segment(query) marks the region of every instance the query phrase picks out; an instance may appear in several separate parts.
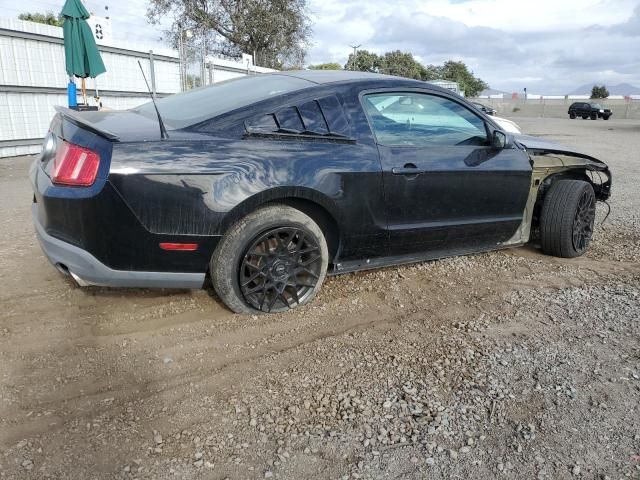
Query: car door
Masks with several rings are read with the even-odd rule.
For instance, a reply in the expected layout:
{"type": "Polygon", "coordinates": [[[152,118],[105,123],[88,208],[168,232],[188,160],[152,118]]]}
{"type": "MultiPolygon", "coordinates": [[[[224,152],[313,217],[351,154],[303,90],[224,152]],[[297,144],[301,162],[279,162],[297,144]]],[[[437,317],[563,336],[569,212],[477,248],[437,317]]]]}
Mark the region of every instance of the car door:
{"type": "Polygon", "coordinates": [[[375,136],[382,164],[386,214],[390,242],[389,255],[404,255],[430,251],[471,251],[494,247],[512,236],[522,221],[530,185],[532,169],[527,152],[514,148],[496,149],[490,146],[489,130],[482,116],[462,103],[442,94],[433,94],[422,91],[382,91],[366,93],[360,97],[375,136]]]}
{"type": "Polygon", "coordinates": [[[588,116],[590,113],[590,109],[589,104],[585,103],[580,103],[579,106],[579,115],[582,116],[588,116]]]}

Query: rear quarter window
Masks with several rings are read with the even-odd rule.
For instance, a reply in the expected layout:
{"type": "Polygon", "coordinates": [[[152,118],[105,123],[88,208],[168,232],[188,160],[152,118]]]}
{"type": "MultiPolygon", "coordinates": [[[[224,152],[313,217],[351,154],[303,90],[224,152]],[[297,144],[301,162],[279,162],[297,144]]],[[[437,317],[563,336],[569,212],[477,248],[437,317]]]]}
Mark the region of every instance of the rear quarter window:
{"type": "Polygon", "coordinates": [[[297,133],[300,133],[306,129],[302,122],[302,119],[296,107],[290,107],[281,110],[276,113],[276,119],[279,126],[281,130],[286,130],[297,133]]]}
{"type": "Polygon", "coordinates": [[[305,127],[305,130],[321,134],[325,134],[329,132],[328,126],[318,101],[315,100],[307,102],[297,107],[305,127]]]}
{"type": "Polygon", "coordinates": [[[284,107],[266,115],[260,115],[248,119],[245,123],[245,127],[248,132],[261,134],[272,133],[302,134],[324,136],[348,136],[350,132],[349,124],[339,100],[335,95],[332,95],[302,102],[296,105],[284,107]]]}

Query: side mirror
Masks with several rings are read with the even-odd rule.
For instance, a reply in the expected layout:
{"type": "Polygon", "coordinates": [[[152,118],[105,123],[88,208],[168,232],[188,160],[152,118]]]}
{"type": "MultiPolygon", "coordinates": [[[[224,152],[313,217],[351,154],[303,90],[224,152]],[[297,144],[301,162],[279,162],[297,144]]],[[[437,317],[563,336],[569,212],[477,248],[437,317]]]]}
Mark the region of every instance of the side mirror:
{"type": "Polygon", "coordinates": [[[501,131],[497,130],[495,130],[492,136],[492,140],[491,144],[494,149],[504,149],[507,145],[507,137],[505,133],[501,131]]]}

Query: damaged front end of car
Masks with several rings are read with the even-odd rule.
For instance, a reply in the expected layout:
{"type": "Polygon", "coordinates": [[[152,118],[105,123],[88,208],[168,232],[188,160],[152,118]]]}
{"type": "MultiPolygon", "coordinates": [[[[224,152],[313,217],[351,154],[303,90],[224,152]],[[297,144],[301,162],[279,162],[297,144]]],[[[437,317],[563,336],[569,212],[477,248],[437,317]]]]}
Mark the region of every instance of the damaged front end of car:
{"type": "Polygon", "coordinates": [[[562,179],[570,179],[586,181],[592,185],[596,200],[605,203],[611,197],[612,183],[612,176],[608,165],[602,161],[586,154],[581,153],[557,143],[535,137],[523,135],[513,135],[513,145],[524,150],[529,154],[532,166],[532,176],[529,194],[522,223],[514,235],[501,246],[515,246],[534,241],[539,237],[538,223],[543,198],[553,182],[562,179]]]}

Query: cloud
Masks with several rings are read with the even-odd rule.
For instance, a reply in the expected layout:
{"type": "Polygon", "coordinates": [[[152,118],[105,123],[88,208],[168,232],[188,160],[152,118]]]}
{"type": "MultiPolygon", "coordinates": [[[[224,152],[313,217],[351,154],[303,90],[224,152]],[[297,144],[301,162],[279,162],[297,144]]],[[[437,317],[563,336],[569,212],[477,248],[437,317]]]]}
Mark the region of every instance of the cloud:
{"type": "Polygon", "coordinates": [[[631,36],[636,36],[640,35],[640,4],[635,7],[633,14],[629,19],[629,20],[620,24],[609,27],[609,31],[614,34],[623,34],[631,36]]]}
{"type": "Polygon", "coordinates": [[[539,0],[535,2],[518,1],[518,9],[513,9],[513,3],[502,0],[470,0],[460,3],[433,0],[428,2],[400,1],[398,5],[357,0],[324,0],[316,13],[315,42],[308,59],[310,63],[329,61],[345,62],[351,49],[348,45],[363,44],[363,48],[380,53],[397,49],[410,52],[423,63],[441,63],[449,59],[465,61],[477,74],[495,88],[510,91],[527,87],[530,92],[562,94],[573,89],[577,85],[594,81],[609,83],[625,82],[640,85],[640,5],[624,0],[608,1],[586,0],[582,2],[539,0]],[[323,15],[330,10],[332,15],[323,15]],[[573,17],[568,21],[570,11],[573,17]]]}
{"type": "MultiPolygon", "coordinates": [[[[313,43],[307,58],[308,64],[333,61],[344,64],[354,44],[379,53],[397,49],[410,52],[424,64],[434,63],[438,64],[450,59],[463,61],[494,88],[507,91],[520,90],[526,86],[531,93],[564,94],[581,84],[593,82],[612,84],[624,82],[640,86],[640,0],[453,0],[308,0],[313,24],[313,43]]],[[[108,0],[115,40],[146,48],[167,47],[160,39],[168,25],[149,25],[145,19],[147,0],[108,0]]],[[[56,10],[57,0],[29,0],[29,10],[56,10]]],[[[14,0],[0,0],[0,8],[6,7],[9,15],[18,15],[14,0]]],[[[102,0],[87,0],[87,7],[99,14],[105,10],[102,0]]]]}

